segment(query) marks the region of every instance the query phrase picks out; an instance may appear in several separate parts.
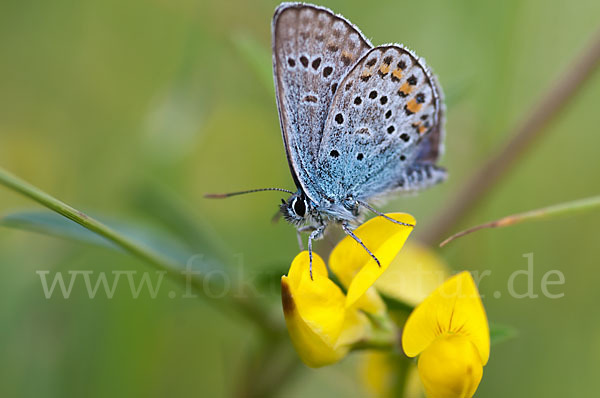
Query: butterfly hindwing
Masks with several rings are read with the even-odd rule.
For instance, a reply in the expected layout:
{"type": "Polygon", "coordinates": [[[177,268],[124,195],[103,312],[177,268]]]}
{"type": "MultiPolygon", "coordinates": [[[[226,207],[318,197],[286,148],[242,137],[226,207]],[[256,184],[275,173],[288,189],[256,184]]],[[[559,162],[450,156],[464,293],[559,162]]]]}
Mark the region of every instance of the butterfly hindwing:
{"type": "Polygon", "coordinates": [[[321,143],[326,116],[334,95],[339,89],[340,81],[352,67],[372,46],[359,30],[341,16],[337,16],[329,10],[315,6],[296,3],[287,3],[277,8],[272,23],[274,76],[280,121],[288,161],[296,183],[313,201],[318,202],[320,196],[316,171],[318,150],[321,143]]]}
{"type": "Polygon", "coordinates": [[[419,143],[416,156],[415,161],[421,163],[430,163],[435,164],[444,153],[444,146],[445,132],[444,128],[445,124],[445,108],[443,94],[443,92],[434,75],[434,81],[438,93],[440,97],[440,103],[438,121],[424,137],[419,143]]]}
{"type": "Polygon", "coordinates": [[[318,157],[318,179],[326,195],[336,198],[354,197],[360,199],[366,199],[406,187],[406,178],[418,162],[431,163],[432,154],[439,151],[439,143],[441,136],[441,95],[433,76],[422,61],[408,50],[398,45],[387,45],[374,48],[364,55],[340,83],[333,100],[326,120],[318,157]],[[435,149],[427,149],[420,154],[421,144],[429,146],[436,145],[435,149]],[[434,131],[438,138],[431,141],[426,138],[434,131]]]}

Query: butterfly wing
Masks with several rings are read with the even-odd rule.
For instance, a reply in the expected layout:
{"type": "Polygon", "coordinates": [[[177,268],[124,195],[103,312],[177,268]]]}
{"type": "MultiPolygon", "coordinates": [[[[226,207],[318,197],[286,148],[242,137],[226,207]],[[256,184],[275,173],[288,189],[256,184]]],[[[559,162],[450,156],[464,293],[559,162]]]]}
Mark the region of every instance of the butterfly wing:
{"type": "Polygon", "coordinates": [[[317,156],[322,137],[326,116],[340,81],[351,68],[372,46],[357,28],[341,16],[337,16],[327,9],[298,3],[286,3],[276,9],[272,24],[274,77],[280,122],[286,152],[291,171],[297,187],[302,189],[313,202],[318,203],[322,197],[315,179],[316,175],[317,156]]]}
{"type": "Polygon", "coordinates": [[[418,152],[414,162],[423,163],[428,163],[435,164],[440,159],[444,152],[445,127],[445,105],[443,99],[443,92],[434,75],[433,83],[436,85],[436,89],[440,98],[440,107],[438,119],[438,123],[431,128],[431,131],[427,132],[419,144],[418,152]]]}
{"type": "Polygon", "coordinates": [[[374,48],[364,55],[340,83],[328,114],[318,157],[319,179],[326,195],[342,200],[348,196],[364,200],[397,190],[416,189],[438,182],[445,176],[445,172],[432,164],[439,155],[443,136],[442,127],[442,104],[441,95],[435,79],[422,60],[408,50],[398,45],[387,45],[374,48]]]}

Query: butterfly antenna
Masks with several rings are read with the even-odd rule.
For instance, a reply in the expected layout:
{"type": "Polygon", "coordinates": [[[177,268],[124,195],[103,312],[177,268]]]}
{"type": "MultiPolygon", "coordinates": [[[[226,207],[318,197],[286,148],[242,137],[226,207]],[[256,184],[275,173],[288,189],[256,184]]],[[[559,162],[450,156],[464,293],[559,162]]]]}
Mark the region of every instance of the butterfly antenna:
{"type": "Polygon", "coordinates": [[[391,221],[396,224],[404,226],[414,227],[414,225],[412,224],[405,223],[395,220],[374,208],[367,203],[359,200],[356,202],[360,205],[361,205],[376,214],[383,217],[388,220],[391,221]]]}
{"type": "Polygon", "coordinates": [[[226,193],[208,194],[203,195],[205,198],[218,199],[226,198],[234,196],[263,191],[276,191],[285,192],[291,194],[295,193],[287,189],[277,188],[262,188],[260,189],[256,189],[244,191],[226,193]]]}

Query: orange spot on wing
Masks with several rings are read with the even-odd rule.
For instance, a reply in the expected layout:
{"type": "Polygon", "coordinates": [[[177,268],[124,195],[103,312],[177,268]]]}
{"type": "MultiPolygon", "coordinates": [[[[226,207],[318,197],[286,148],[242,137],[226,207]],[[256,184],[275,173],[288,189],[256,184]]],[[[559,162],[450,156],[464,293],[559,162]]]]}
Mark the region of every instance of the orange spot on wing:
{"type": "Polygon", "coordinates": [[[400,80],[402,77],[402,70],[398,68],[399,69],[395,69],[392,73],[392,76],[397,79],[400,80]]]}
{"type": "Polygon", "coordinates": [[[380,67],[379,69],[381,73],[385,75],[385,74],[389,73],[390,69],[390,66],[383,63],[380,67]]]}
{"type": "Polygon", "coordinates": [[[423,125],[422,122],[416,122],[418,123],[413,123],[412,125],[417,131],[420,135],[421,135],[426,132],[427,129],[426,126],[423,125]]]}
{"type": "Polygon", "coordinates": [[[351,53],[345,50],[343,50],[340,57],[345,58],[349,60],[352,61],[354,60],[354,55],[351,53]]]}
{"type": "Polygon", "coordinates": [[[407,82],[404,82],[400,88],[400,91],[404,92],[406,94],[410,94],[412,90],[412,86],[407,82]]]}
{"type": "Polygon", "coordinates": [[[408,110],[412,112],[412,113],[416,113],[421,109],[422,105],[423,104],[419,104],[414,98],[408,102],[406,106],[408,110]]]}

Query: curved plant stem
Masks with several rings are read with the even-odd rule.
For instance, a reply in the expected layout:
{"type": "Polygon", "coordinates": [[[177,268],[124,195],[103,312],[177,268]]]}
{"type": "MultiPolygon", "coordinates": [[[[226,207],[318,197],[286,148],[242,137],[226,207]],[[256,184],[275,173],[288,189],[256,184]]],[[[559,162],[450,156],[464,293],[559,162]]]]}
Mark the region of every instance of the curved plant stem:
{"type": "Polygon", "coordinates": [[[80,211],[53,197],[0,167],[0,183],[10,189],[23,195],[28,197],[36,202],[90,230],[114,243],[128,252],[144,261],[152,264],[161,270],[167,271],[169,273],[178,273],[180,267],[161,255],[151,251],[126,238],[111,228],[80,211]]]}
{"type": "MultiPolygon", "coordinates": [[[[0,184],[33,200],[51,210],[71,220],[117,245],[130,254],[162,271],[166,271],[169,276],[180,282],[189,283],[187,278],[191,278],[192,285],[198,292],[202,292],[204,280],[201,275],[183,272],[182,265],[160,254],[148,247],[139,244],[99,221],[57,199],[0,167],[0,184]]],[[[280,326],[276,326],[264,310],[249,299],[230,295],[221,300],[209,300],[215,304],[227,304],[227,307],[232,307],[259,326],[263,331],[270,335],[274,333],[286,331],[280,326]]]]}
{"type": "Polygon", "coordinates": [[[590,47],[583,51],[579,59],[566,69],[563,79],[558,81],[541,100],[510,136],[514,137],[479,170],[465,185],[454,199],[437,217],[433,218],[434,222],[423,229],[423,233],[419,237],[424,243],[432,245],[448,234],[451,229],[481,202],[502,177],[519,161],[535,139],[540,137],[551,120],[557,116],[575,96],[579,90],[597,67],[600,61],[600,34],[597,34],[590,47]]]}
{"type": "Polygon", "coordinates": [[[489,228],[505,227],[517,224],[523,222],[538,219],[542,219],[557,216],[568,213],[587,210],[593,208],[600,207],[600,196],[588,198],[559,204],[543,208],[507,216],[500,219],[472,227],[451,236],[442,242],[439,247],[442,247],[456,239],[482,229],[489,228]]]}

